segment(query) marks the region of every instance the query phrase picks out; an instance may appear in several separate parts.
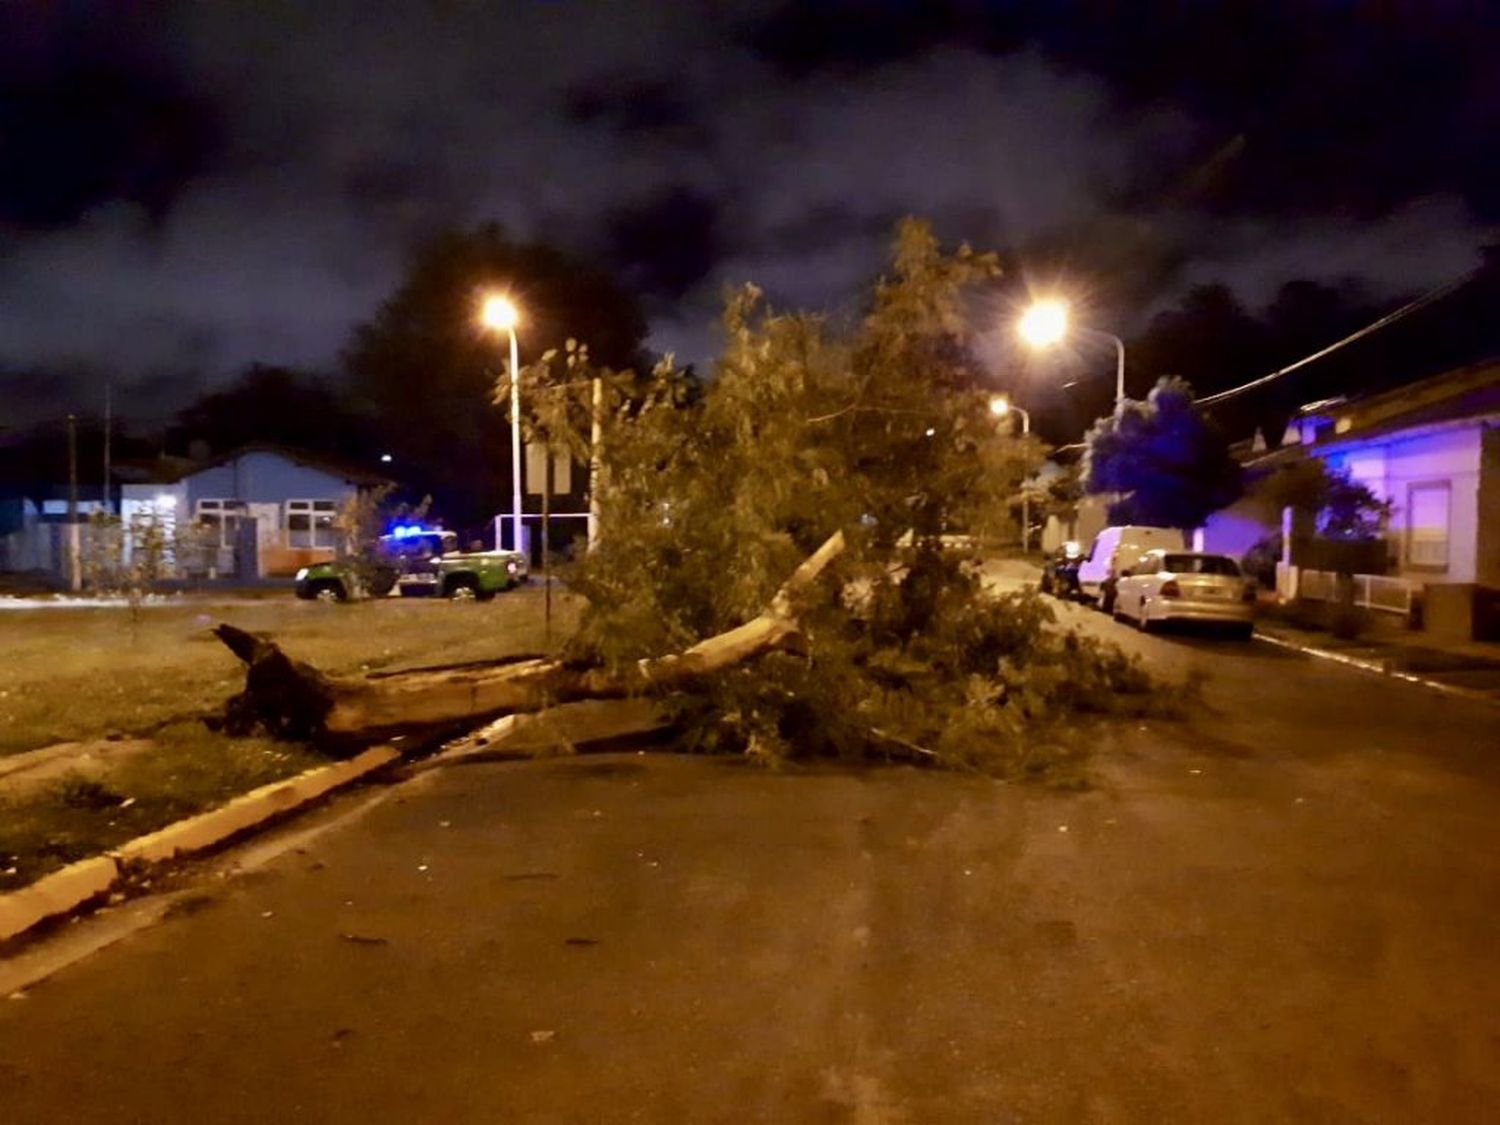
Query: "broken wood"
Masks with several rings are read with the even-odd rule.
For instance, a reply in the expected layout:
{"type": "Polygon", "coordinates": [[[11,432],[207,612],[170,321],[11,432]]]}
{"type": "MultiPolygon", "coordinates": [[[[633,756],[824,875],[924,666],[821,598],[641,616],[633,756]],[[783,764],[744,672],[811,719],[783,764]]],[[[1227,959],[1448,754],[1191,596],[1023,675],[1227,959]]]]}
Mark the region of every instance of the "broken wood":
{"type": "Polygon", "coordinates": [[[401,732],[475,723],[508,714],[539,711],[575,701],[620,699],[681,690],[698,678],[786,646],[801,635],[794,611],[797,595],[814,583],[845,546],[842,532],[834,534],[789,577],[761,616],[678,653],[640,661],[620,673],[602,668],[576,668],[552,659],[531,657],[448,669],[430,669],[368,677],[332,677],[303,662],[291,659],[271,640],[222,623],[213,632],[247,665],[246,689],[228,701],[218,724],[230,734],[247,734],[257,726],[280,738],[321,741],[360,741],[401,732]]]}

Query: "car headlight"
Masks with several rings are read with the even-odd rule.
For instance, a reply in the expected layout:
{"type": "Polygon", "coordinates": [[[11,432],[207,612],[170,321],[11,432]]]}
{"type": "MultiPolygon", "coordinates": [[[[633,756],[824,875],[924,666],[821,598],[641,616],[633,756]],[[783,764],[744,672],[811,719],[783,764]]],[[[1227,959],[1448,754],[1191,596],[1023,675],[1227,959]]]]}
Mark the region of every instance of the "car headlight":
{"type": "Polygon", "coordinates": [[[308,574],[308,568],[304,567],[299,569],[296,573],[295,578],[296,581],[301,581],[305,580],[308,574]]]}

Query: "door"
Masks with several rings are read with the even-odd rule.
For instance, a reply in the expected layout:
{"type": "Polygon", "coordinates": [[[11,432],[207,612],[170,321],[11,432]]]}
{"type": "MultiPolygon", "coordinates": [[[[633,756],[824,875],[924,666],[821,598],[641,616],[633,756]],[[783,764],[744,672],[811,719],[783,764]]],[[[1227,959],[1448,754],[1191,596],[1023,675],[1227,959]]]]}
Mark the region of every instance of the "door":
{"type": "Polygon", "coordinates": [[[251,502],[247,506],[249,519],[254,522],[256,550],[255,577],[265,577],[266,562],[282,544],[282,531],[280,525],[280,505],[276,503],[251,502]]]}

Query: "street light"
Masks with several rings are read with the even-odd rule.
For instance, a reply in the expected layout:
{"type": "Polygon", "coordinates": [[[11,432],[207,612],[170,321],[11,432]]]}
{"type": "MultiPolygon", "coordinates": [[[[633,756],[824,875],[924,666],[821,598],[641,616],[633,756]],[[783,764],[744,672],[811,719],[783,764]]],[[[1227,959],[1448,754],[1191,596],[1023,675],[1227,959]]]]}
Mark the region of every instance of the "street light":
{"type": "Polygon", "coordinates": [[[1048,347],[1060,341],[1066,333],[1068,324],[1068,307],[1063,301],[1049,299],[1036,302],[1021,317],[1018,328],[1023,339],[1034,348],[1048,347]]]}
{"type": "MultiPolygon", "coordinates": [[[[1047,348],[1057,343],[1066,335],[1069,319],[1068,307],[1065,302],[1053,298],[1036,302],[1025,312],[1018,323],[1018,333],[1027,344],[1036,349],[1047,348]]],[[[1125,399],[1124,381],[1124,369],[1125,357],[1123,341],[1116,335],[1095,329],[1083,330],[1110,339],[1117,349],[1116,405],[1125,399]]]]}
{"type": "MultiPolygon", "coordinates": [[[[990,413],[1000,419],[1014,412],[1021,416],[1023,437],[1030,434],[1030,421],[1029,412],[1011,403],[1007,395],[997,394],[990,397],[989,406],[990,413]]],[[[1021,542],[1024,555],[1029,549],[1029,493],[1023,481],[1022,498],[1022,521],[1021,542]]]]}
{"type": "MultiPolygon", "coordinates": [[[[504,295],[489,295],[483,302],[480,319],[484,326],[496,332],[506,332],[509,337],[509,367],[511,386],[513,501],[513,550],[522,551],[522,516],[519,370],[516,328],[519,321],[519,313],[513,302],[504,295]]],[[[496,549],[501,547],[497,540],[496,549]]]]}

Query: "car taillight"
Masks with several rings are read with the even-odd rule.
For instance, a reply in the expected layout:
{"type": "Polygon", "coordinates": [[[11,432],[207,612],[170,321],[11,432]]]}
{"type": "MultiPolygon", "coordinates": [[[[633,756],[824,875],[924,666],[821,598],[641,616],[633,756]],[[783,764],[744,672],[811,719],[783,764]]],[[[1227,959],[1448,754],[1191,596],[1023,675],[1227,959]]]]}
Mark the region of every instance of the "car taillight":
{"type": "Polygon", "coordinates": [[[1242,590],[1241,600],[1246,603],[1254,603],[1257,599],[1257,585],[1253,582],[1247,582],[1242,590]]]}
{"type": "Polygon", "coordinates": [[[1181,588],[1174,578],[1163,583],[1159,592],[1159,596],[1166,598],[1176,598],[1181,596],[1181,588]]]}
{"type": "Polygon", "coordinates": [[[512,575],[517,574],[519,568],[517,562],[513,560],[506,563],[506,570],[512,575]]]}

